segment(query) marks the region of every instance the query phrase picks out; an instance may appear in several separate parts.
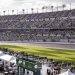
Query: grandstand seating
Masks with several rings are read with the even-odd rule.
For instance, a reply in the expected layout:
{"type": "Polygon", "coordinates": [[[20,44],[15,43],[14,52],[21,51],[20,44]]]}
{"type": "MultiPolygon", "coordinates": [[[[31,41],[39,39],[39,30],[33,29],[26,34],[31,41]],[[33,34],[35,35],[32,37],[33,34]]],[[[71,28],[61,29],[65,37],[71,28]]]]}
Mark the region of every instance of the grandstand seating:
{"type": "Polygon", "coordinates": [[[75,16],[74,12],[75,14],[75,9],[71,10],[67,10],[61,11],[52,12],[40,13],[29,14],[9,15],[0,16],[0,41],[30,41],[41,42],[39,41],[44,42],[51,42],[49,41],[54,42],[75,42],[75,16]]]}

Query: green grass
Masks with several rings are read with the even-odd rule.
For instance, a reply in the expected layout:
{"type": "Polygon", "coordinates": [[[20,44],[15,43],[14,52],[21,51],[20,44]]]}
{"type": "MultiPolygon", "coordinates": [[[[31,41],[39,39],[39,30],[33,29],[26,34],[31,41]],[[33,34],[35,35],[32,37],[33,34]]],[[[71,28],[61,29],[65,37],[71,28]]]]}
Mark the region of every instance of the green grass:
{"type": "Polygon", "coordinates": [[[0,45],[0,48],[7,48],[11,50],[13,50],[19,52],[23,51],[28,53],[41,56],[46,57],[50,59],[52,58],[56,60],[63,60],[64,61],[73,63],[75,66],[75,51],[73,50],[60,49],[46,48],[34,46],[21,46],[7,45],[0,45]]]}

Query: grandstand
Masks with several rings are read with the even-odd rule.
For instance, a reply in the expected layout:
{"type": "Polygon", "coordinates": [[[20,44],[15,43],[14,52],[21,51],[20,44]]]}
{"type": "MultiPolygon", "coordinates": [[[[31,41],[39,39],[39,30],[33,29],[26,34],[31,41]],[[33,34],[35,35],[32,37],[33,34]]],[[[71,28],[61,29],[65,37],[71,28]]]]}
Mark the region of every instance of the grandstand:
{"type": "Polygon", "coordinates": [[[58,11],[52,12],[40,13],[24,14],[12,15],[8,15],[0,16],[0,41],[19,41],[23,42],[21,41],[26,42],[68,42],[72,43],[70,42],[74,43],[75,41],[75,9],[73,9],[71,10],[58,11]]]}

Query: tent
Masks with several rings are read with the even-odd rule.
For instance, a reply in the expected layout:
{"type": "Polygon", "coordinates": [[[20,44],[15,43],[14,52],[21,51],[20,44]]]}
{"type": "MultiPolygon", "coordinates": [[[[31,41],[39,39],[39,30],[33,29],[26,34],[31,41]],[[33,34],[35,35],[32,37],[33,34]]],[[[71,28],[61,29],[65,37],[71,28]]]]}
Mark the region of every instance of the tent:
{"type": "Polygon", "coordinates": [[[0,51],[0,55],[1,54],[4,52],[0,51]]]}
{"type": "Polygon", "coordinates": [[[47,69],[51,69],[52,68],[47,66],[49,65],[45,64],[42,64],[41,73],[41,75],[47,75],[47,69]]]}
{"type": "Polygon", "coordinates": [[[0,55],[0,59],[11,63],[16,63],[16,58],[15,57],[10,55],[5,54],[1,56],[0,55]]]}
{"type": "Polygon", "coordinates": [[[4,55],[2,51],[0,51],[0,56],[4,55]]]}
{"type": "Polygon", "coordinates": [[[58,75],[75,75],[74,73],[73,73],[69,70],[65,72],[58,75]]]}

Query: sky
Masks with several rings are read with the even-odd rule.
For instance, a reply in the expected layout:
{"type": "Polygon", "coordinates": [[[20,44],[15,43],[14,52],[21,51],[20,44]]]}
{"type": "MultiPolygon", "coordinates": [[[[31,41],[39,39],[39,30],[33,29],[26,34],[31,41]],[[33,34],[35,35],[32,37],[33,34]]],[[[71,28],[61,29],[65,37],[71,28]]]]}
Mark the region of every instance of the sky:
{"type": "MultiPolygon", "coordinates": [[[[20,13],[22,9],[24,9],[28,11],[28,9],[30,13],[30,9],[33,8],[34,8],[34,10],[35,12],[38,7],[39,12],[43,6],[46,6],[50,8],[50,6],[54,5],[52,6],[54,6],[54,10],[57,6],[59,6],[59,10],[63,4],[66,4],[66,8],[65,9],[67,8],[68,10],[70,7],[70,2],[71,4],[71,8],[75,8],[75,0],[0,0],[0,8],[1,14],[3,10],[4,12],[4,10],[9,12],[9,14],[11,10],[15,10],[17,13],[19,11],[20,13]]],[[[49,8],[48,10],[50,10],[49,8]]]]}

